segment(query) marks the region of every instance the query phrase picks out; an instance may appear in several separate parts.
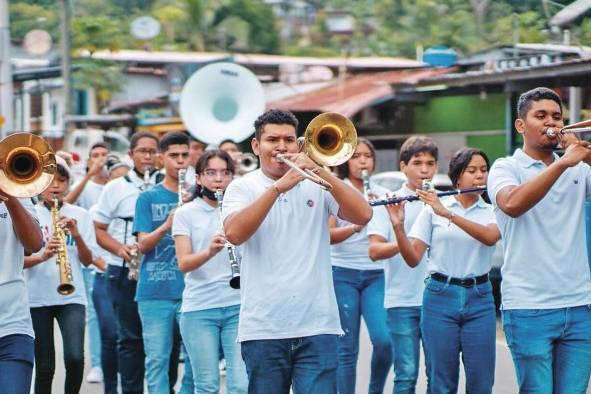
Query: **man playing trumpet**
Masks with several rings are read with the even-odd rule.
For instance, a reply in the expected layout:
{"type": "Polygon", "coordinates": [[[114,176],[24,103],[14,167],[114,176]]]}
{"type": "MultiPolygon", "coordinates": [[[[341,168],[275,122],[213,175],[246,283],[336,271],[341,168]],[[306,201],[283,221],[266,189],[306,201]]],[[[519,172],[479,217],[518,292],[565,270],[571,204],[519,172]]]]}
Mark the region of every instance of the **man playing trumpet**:
{"type": "Polygon", "coordinates": [[[241,286],[241,306],[238,338],[249,379],[249,393],[288,393],[292,384],[297,392],[336,393],[337,336],[342,334],[332,279],[328,222],[329,215],[336,215],[354,224],[364,225],[371,219],[372,211],[360,193],[316,164],[305,154],[299,153],[296,132],[298,121],[289,111],[271,110],[261,115],[255,122],[255,138],[251,141],[253,150],[260,160],[261,168],[246,175],[230,184],[223,200],[224,230],[228,241],[235,245],[242,245],[241,286]],[[285,164],[277,155],[291,159],[298,168],[311,170],[333,186],[330,192],[311,182],[285,164]]]}

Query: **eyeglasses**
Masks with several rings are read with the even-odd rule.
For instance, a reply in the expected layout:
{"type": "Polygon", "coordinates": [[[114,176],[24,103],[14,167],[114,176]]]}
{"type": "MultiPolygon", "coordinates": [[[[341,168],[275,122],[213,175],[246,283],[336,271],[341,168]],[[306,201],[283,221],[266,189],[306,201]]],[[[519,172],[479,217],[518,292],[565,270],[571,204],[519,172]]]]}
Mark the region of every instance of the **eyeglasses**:
{"type": "Polygon", "coordinates": [[[133,151],[134,153],[138,153],[142,155],[149,155],[153,156],[157,154],[157,150],[153,149],[139,148],[133,151]]]}
{"type": "Polygon", "coordinates": [[[214,178],[219,174],[221,178],[229,178],[233,176],[232,172],[231,171],[226,169],[224,170],[219,170],[207,169],[202,172],[203,175],[208,178],[214,178]]]}

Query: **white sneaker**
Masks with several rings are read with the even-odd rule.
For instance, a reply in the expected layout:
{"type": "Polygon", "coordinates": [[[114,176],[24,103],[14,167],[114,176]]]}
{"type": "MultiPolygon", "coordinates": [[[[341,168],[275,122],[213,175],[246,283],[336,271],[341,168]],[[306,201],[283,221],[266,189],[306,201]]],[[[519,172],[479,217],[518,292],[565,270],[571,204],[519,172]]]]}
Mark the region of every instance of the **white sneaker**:
{"type": "Polygon", "coordinates": [[[103,373],[101,368],[99,367],[92,367],[90,371],[86,377],[86,381],[89,383],[102,383],[103,381],[103,373]]]}

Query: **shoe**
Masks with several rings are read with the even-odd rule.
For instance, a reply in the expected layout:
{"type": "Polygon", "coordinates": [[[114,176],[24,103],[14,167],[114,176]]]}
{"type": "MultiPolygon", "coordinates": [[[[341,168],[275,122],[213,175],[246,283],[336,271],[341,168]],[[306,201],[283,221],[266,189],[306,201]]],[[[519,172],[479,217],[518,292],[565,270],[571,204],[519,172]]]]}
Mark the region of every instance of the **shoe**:
{"type": "Polygon", "coordinates": [[[102,369],[99,367],[92,367],[90,371],[86,377],[86,381],[89,383],[102,383],[103,381],[103,376],[102,369]]]}
{"type": "Polygon", "coordinates": [[[221,377],[226,375],[226,366],[225,359],[221,359],[219,363],[219,369],[221,377]]]}

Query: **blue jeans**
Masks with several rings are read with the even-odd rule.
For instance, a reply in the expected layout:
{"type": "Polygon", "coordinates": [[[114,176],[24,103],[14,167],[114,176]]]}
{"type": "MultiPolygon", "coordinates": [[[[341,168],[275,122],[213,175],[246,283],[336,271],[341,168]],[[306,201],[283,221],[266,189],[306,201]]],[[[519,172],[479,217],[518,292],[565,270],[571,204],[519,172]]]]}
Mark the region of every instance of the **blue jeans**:
{"type": "Polygon", "coordinates": [[[181,313],[180,325],[183,342],[190,358],[194,379],[195,394],[219,393],[219,347],[221,343],[226,362],[227,378],[227,394],[234,394],[247,393],[248,381],[245,366],[240,353],[240,344],[236,342],[238,326],[240,305],[181,313]]]}
{"type": "Polygon", "coordinates": [[[507,342],[512,354],[521,393],[542,393],[570,394],[585,393],[589,382],[591,367],[591,304],[577,307],[552,309],[503,310],[503,324],[507,342]]]}
{"type": "MultiPolygon", "coordinates": [[[[144,347],[146,355],[145,364],[146,379],[149,393],[169,393],[176,382],[176,376],[179,355],[180,337],[178,329],[178,320],[180,316],[181,300],[144,300],[137,303],[142,324],[144,347]]],[[[183,386],[180,393],[192,393],[192,387],[186,387],[187,382],[192,386],[193,377],[183,380],[183,386]]],[[[189,360],[185,360],[185,376],[190,376],[192,369],[189,360]]]]}
{"type": "Polygon", "coordinates": [[[121,387],[124,394],[130,394],[143,393],[144,367],[144,353],[142,337],[142,328],[138,312],[137,304],[134,300],[137,283],[136,281],[130,281],[127,277],[129,271],[127,267],[108,265],[107,274],[107,290],[112,302],[115,313],[117,333],[118,366],[121,377],[121,387]]]}
{"type": "Polygon", "coordinates": [[[249,381],[248,394],[288,394],[293,382],[293,394],[336,394],[338,355],[337,356],[337,335],[317,335],[308,337],[281,339],[259,340],[246,341],[241,343],[242,356],[245,363],[249,381]]]}
{"type": "Polygon", "coordinates": [[[466,378],[466,393],[491,393],[494,382],[496,340],[496,316],[491,282],[469,287],[452,285],[427,278],[423,299],[421,326],[426,356],[431,394],[457,392],[459,375],[459,357],[461,352],[466,378]]]}
{"type": "Polygon", "coordinates": [[[390,336],[394,374],[394,383],[393,394],[410,393],[414,393],[419,371],[420,355],[420,343],[421,339],[420,328],[421,306],[414,307],[396,307],[387,309],[387,324],[390,336]]]}
{"type": "Polygon", "coordinates": [[[31,385],[34,359],[34,339],[27,335],[19,334],[5,336],[0,338],[0,387],[4,394],[29,394],[31,385]]]}
{"type": "Polygon", "coordinates": [[[35,307],[30,309],[35,335],[35,385],[34,390],[35,394],[51,393],[52,382],[55,370],[54,320],[57,320],[63,341],[63,354],[66,373],[64,387],[64,394],[78,394],[82,383],[84,367],[84,340],[85,306],[78,304],[67,304],[42,307],[35,307]]]}
{"type": "Polygon", "coordinates": [[[118,367],[117,336],[115,317],[115,313],[107,289],[107,280],[104,274],[97,272],[95,277],[94,284],[92,291],[92,300],[95,306],[95,309],[100,329],[101,359],[101,363],[103,375],[104,394],[117,394],[117,375],[118,367]]]}
{"type": "Polygon", "coordinates": [[[386,312],[384,308],[384,270],[358,270],[333,266],[333,278],[341,325],[346,334],[338,339],[338,353],[339,361],[337,373],[337,385],[339,394],[354,393],[356,384],[356,369],[359,350],[359,333],[361,315],[364,318],[373,347],[371,363],[371,374],[368,393],[373,394],[382,393],[392,360],[391,348],[386,321],[386,312]]]}
{"type": "Polygon", "coordinates": [[[95,272],[93,268],[82,268],[84,282],[87,299],[86,318],[86,325],[88,338],[91,367],[101,367],[101,342],[99,330],[99,325],[93,302],[92,294],[95,278],[95,272]]]}

